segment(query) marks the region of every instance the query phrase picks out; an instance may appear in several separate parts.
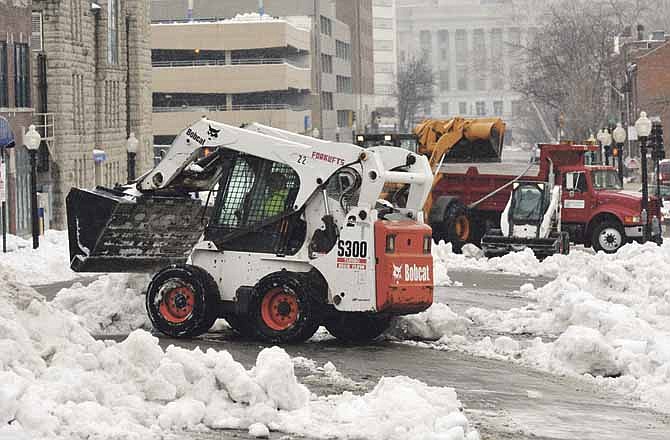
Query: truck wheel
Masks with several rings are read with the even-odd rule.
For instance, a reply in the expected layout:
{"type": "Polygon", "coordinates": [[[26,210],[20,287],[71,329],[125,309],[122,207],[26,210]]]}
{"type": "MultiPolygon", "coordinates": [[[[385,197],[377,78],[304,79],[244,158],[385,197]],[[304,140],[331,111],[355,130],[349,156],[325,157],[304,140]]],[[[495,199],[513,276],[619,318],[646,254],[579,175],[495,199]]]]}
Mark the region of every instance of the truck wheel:
{"type": "Polygon", "coordinates": [[[338,339],[346,342],[357,343],[370,341],[380,336],[383,332],[387,330],[390,324],[390,317],[381,317],[363,313],[349,312],[340,312],[328,320],[325,324],[328,331],[338,339]]]}
{"type": "Polygon", "coordinates": [[[251,299],[249,317],[256,336],[265,341],[272,343],[286,344],[302,342],[310,338],[318,330],[319,322],[315,315],[315,308],[305,286],[295,277],[289,275],[279,274],[265,279],[257,286],[251,299]]]}
{"type": "Polygon", "coordinates": [[[463,245],[468,242],[471,236],[473,226],[467,213],[467,208],[459,201],[454,201],[447,208],[443,221],[433,226],[433,235],[435,241],[444,240],[452,243],[452,248],[456,253],[460,253],[463,245]]]}
{"type": "Polygon", "coordinates": [[[570,250],[570,237],[568,232],[564,231],[562,231],[560,236],[561,240],[561,244],[560,253],[564,255],[568,255],[570,250]]]}
{"type": "Polygon", "coordinates": [[[198,336],[208,331],[218,317],[220,300],[217,286],[211,275],[201,268],[190,265],[180,265],[169,267],[158,272],[149,284],[146,296],[146,306],[149,317],[154,327],[165,335],[176,338],[184,338],[198,336]]]}
{"type": "Polygon", "coordinates": [[[592,236],[592,245],[595,251],[603,251],[606,253],[614,253],[624,245],[624,234],[622,226],[617,222],[606,220],[595,226],[592,236]]]}

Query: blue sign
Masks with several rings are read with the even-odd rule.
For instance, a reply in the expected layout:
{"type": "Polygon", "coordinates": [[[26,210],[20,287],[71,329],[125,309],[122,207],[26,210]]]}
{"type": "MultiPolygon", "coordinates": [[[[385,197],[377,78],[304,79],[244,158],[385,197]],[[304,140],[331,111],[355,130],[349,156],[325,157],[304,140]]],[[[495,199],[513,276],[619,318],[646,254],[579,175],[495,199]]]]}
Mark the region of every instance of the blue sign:
{"type": "Polygon", "coordinates": [[[7,119],[1,116],[0,117],[0,148],[11,148],[15,146],[15,140],[13,132],[11,128],[7,119]]]}
{"type": "Polygon", "coordinates": [[[304,130],[306,131],[310,129],[311,127],[311,122],[310,117],[309,115],[305,115],[304,118],[304,130]]]}

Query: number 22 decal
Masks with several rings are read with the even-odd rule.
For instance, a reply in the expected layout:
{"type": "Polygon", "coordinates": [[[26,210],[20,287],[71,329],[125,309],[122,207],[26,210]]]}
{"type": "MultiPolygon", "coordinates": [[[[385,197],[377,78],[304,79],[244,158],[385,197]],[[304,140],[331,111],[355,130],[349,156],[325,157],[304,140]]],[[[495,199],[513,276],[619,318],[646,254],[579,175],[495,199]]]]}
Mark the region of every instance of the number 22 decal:
{"type": "Polygon", "coordinates": [[[307,156],[299,154],[298,156],[297,163],[300,164],[306,164],[307,156]]]}

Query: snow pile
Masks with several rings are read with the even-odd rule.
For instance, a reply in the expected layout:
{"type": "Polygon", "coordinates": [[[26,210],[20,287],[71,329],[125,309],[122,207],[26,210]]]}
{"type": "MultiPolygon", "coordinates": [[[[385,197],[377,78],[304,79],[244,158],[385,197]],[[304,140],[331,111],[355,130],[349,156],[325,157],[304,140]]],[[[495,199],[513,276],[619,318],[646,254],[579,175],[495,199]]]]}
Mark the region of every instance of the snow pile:
{"type": "Polygon", "coordinates": [[[9,274],[3,274],[4,288],[0,293],[0,395],[0,438],[80,439],[93,438],[162,439],[166,431],[185,429],[232,428],[249,430],[251,435],[266,436],[267,429],[312,436],[342,436],[392,439],[429,438],[478,439],[478,433],[471,428],[460,410],[461,406],[453,389],[432,387],[405,377],[382,379],[370,393],[360,396],[349,393],[319,398],[312,395],[296,378],[292,361],[283,349],[276,347],[261,350],[252,370],[247,370],[227,352],[211,350],[188,350],[172,346],[163,351],[156,338],[141,329],[133,332],[121,343],[95,340],[72,314],[44,301],[34,290],[11,282],[9,274]]]}
{"type": "Polygon", "coordinates": [[[69,268],[69,252],[67,231],[46,230],[45,235],[40,237],[39,249],[32,249],[32,242],[24,240],[18,237],[8,236],[8,253],[0,253],[0,266],[11,270],[19,280],[31,285],[38,285],[74,279],[79,275],[69,268]]]}
{"type": "Polygon", "coordinates": [[[70,288],[62,289],[51,303],[57,307],[69,311],[78,316],[82,325],[91,333],[95,335],[110,335],[127,334],[139,328],[151,329],[151,324],[146,314],[144,292],[150,280],[150,276],[143,274],[109,274],[101,277],[97,280],[85,286],[78,282],[73,284],[70,288]]]}
{"type": "MultiPolygon", "coordinates": [[[[525,284],[519,291],[535,301],[524,307],[505,310],[468,309],[466,315],[473,322],[469,328],[453,330],[448,325],[459,317],[447,316],[442,318],[448,329],[435,346],[445,345],[473,353],[515,359],[543,370],[560,374],[587,374],[604,386],[639,399],[660,411],[670,412],[670,244],[659,246],[649,243],[627,245],[614,255],[574,252],[568,257],[561,255],[551,257],[533,267],[517,267],[527,273],[558,276],[555,280],[540,288],[525,284]],[[475,342],[466,338],[476,328],[507,335],[497,339],[485,338],[475,342]],[[520,337],[518,342],[510,338],[516,335],[520,337]],[[535,339],[526,339],[531,334],[535,339]]],[[[533,256],[521,252],[507,262],[488,260],[488,267],[515,264],[533,256]]],[[[437,258],[448,261],[457,259],[449,252],[439,248],[437,258]]],[[[426,318],[410,317],[413,326],[422,326],[426,318]]],[[[428,336],[424,329],[409,332],[418,337],[428,336]]],[[[474,259],[476,265],[482,260],[474,259]]],[[[427,339],[436,339],[434,334],[427,339]]]]}
{"type": "Polygon", "coordinates": [[[434,303],[430,308],[423,312],[412,315],[400,316],[392,320],[391,327],[386,331],[386,335],[398,339],[408,339],[437,340],[445,336],[460,335],[465,334],[467,327],[472,323],[468,318],[461,317],[452,311],[446,304],[440,303],[434,303]]]}

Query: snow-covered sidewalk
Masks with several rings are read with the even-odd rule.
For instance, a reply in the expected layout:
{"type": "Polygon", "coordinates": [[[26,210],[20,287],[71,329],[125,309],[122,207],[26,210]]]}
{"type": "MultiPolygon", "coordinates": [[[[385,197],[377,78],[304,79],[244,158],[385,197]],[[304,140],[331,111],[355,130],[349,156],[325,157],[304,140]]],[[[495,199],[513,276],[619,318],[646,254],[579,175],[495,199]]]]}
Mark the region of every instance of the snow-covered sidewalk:
{"type": "Polygon", "coordinates": [[[45,235],[41,236],[38,249],[32,249],[32,242],[12,235],[7,235],[7,253],[0,252],[0,266],[7,269],[22,283],[28,285],[40,285],[76,279],[80,275],[70,269],[69,264],[69,252],[67,231],[46,230],[45,235]]]}

